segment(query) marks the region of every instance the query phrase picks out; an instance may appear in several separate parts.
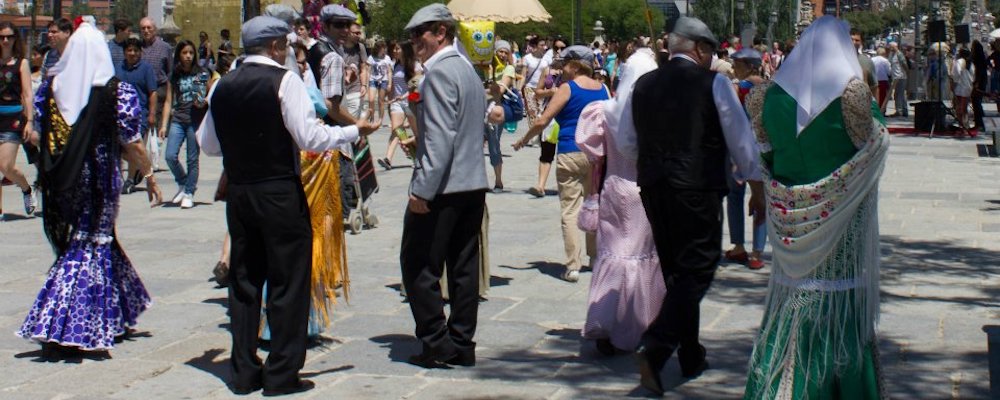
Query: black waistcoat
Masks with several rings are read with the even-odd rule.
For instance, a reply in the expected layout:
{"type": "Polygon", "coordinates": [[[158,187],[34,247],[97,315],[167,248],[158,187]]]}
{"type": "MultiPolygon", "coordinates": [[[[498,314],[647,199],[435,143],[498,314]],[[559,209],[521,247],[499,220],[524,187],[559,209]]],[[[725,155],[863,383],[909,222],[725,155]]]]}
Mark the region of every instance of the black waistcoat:
{"type": "Polygon", "coordinates": [[[307,56],[307,61],[315,79],[318,87],[322,87],[322,59],[329,53],[335,51],[334,46],[326,37],[321,36],[308,51],[307,56]]]}
{"type": "Polygon", "coordinates": [[[660,68],[643,76],[636,82],[633,94],[633,116],[638,142],[638,186],[665,185],[676,189],[691,190],[727,190],[725,170],[726,145],[713,95],[713,83],[716,73],[701,67],[686,59],[674,58],[660,68]]]}
{"type": "Polygon", "coordinates": [[[288,71],[280,67],[248,62],[228,74],[219,81],[212,97],[210,108],[223,155],[223,164],[230,183],[242,184],[297,177],[294,145],[291,135],[285,127],[278,95],[278,91],[282,78],[288,71]]]}

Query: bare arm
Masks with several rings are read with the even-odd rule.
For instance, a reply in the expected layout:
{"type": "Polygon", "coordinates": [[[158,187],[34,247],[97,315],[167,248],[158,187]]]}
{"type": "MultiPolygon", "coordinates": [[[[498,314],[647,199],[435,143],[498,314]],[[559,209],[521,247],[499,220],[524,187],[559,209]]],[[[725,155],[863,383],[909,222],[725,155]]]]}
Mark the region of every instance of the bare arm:
{"type": "Polygon", "coordinates": [[[569,85],[562,85],[555,94],[541,116],[534,121],[529,130],[523,137],[513,144],[514,149],[518,150],[536,136],[540,134],[544,129],[564,107],[568,102],[570,95],[570,90],[569,85]]]}
{"type": "Polygon", "coordinates": [[[162,203],[162,195],[155,178],[152,168],[152,164],[144,149],[142,141],[136,141],[122,146],[122,156],[128,161],[130,165],[138,166],[139,171],[143,173],[147,183],[147,194],[150,202],[150,206],[154,207],[162,203]]]}
{"type": "Polygon", "coordinates": [[[161,117],[161,121],[159,129],[158,136],[162,139],[166,137],[167,131],[167,127],[169,123],[172,105],[172,84],[168,83],[161,117]]]}
{"type": "MultiPolygon", "coordinates": [[[[19,68],[21,84],[21,101],[24,115],[26,120],[25,125],[25,130],[33,128],[34,112],[34,105],[31,81],[31,74],[27,59],[22,60],[19,68]]],[[[25,135],[26,139],[29,135],[25,135]]]]}

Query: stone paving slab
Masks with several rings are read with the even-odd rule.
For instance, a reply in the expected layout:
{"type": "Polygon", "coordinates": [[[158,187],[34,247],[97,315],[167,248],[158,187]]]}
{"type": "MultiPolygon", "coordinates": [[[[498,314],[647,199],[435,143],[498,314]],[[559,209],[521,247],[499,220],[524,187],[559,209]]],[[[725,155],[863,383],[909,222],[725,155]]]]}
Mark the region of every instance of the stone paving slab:
{"type": "MultiPolygon", "coordinates": [[[[536,199],[522,192],[536,180],[537,147],[510,153],[515,135],[503,135],[505,193],[487,195],[491,217],[490,234],[492,287],[480,309],[477,367],[427,370],[404,363],[407,357],[419,351],[407,303],[399,295],[399,243],[409,167],[377,172],[381,188],[371,204],[381,221],[378,228],[347,236],[352,290],[350,300],[338,298],[333,325],[324,335],[324,341],[310,348],[303,374],[319,384],[316,390],[289,398],[428,399],[597,399],[649,396],[637,386],[638,375],[631,355],[601,356],[581,334],[591,273],[585,271],[576,285],[561,281],[562,246],[557,196],[536,199]]],[[[14,336],[53,259],[37,219],[17,219],[21,199],[8,187],[1,205],[14,219],[0,225],[0,370],[1,399],[223,399],[236,398],[223,385],[229,378],[229,344],[226,293],[208,281],[225,231],[224,204],[209,202],[220,172],[219,158],[202,157],[200,189],[193,210],[168,207],[149,209],[142,193],[124,196],[117,234],[154,298],[154,306],[141,317],[136,336],[112,349],[109,358],[41,362],[39,346],[14,336]]],[[[894,136],[881,189],[880,217],[883,251],[880,350],[890,394],[896,398],[987,398],[989,389],[984,325],[1000,325],[1000,270],[1000,158],[979,158],[975,147],[988,139],[959,140],[943,137],[894,136]]],[[[702,334],[712,368],[696,380],[682,380],[675,360],[668,363],[664,373],[668,399],[728,399],[742,396],[747,364],[763,310],[770,268],[753,272],[739,265],[723,264],[703,304],[702,334]]],[[[383,155],[387,130],[381,130],[372,141],[375,155],[383,155]]],[[[167,196],[176,190],[167,171],[157,174],[167,196]]],[[[554,177],[550,177],[547,189],[555,189],[554,177]]]]}

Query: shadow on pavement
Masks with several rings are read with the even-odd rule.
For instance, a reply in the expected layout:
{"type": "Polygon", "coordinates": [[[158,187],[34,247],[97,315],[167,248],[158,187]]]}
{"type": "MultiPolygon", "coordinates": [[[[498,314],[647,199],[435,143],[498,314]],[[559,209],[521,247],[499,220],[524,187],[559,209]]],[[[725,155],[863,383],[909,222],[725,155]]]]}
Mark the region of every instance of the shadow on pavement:
{"type": "Polygon", "coordinates": [[[229,358],[218,359],[218,356],[224,353],[225,349],[212,349],[204,351],[203,355],[195,357],[183,363],[208,373],[216,377],[224,383],[229,383],[231,376],[229,362],[229,358]]]}
{"type": "Polygon", "coordinates": [[[419,341],[414,337],[409,335],[395,334],[390,334],[386,335],[382,335],[369,338],[370,341],[380,344],[380,348],[389,348],[388,357],[391,361],[406,363],[409,356],[417,354],[421,352],[421,346],[419,341]]]}
{"type": "Polygon", "coordinates": [[[883,291],[883,303],[894,301],[930,301],[951,303],[961,305],[983,307],[995,307],[999,305],[1000,287],[982,284],[994,278],[1000,270],[1000,252],[960,245],[950,240],[909,240],[894,236],[883,236],[881,240],[883,253],[881,278],[883,287],[894,284],[905,285],[922,285],[964,293],[964,295],[916,295],[904,296],[883,291]],[[943,283],[942,279],[951,279],[943,283]]]}
{"type": "Polygon", "coordinates": [[[518,270],[525,270],[536,269],[543,274],[562,280],[562,275],[565,270],[565,266],[560,263],[556,263],[545,261],[534,261],[527,263],[527,267],[517,267],[506,265],[500,265],[497,267],[518,270]]]}

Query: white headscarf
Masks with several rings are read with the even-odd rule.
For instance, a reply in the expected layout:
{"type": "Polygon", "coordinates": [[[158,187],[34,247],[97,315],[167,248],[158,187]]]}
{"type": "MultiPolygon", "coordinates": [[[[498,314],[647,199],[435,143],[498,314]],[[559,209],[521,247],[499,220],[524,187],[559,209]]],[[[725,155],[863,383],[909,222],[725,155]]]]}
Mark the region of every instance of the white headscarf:
{"type": "Polygon", "coordinates": [[[636,50],[634,54],[630,56],[622,66],[619,84],[615,99],[606,100],[604,105],[606,122],[612,134],[617,138],[615,142],[619,152],[629,159],[635,160],[638,156],[637,138],[632,117],[632,105],[631,98],[635,83],[642,76],[658,67],[655,55],[648,47],[643,47],[636,50]]]}
{"type": "Polygon", "coordinates": [[[54,76],[52,84],[53,95],[60,112],[65,121],[70,125],[74,125],[83,109],[88,103],[92,87],[103,87],[115,74],[110,52],[102,33],[89,23],[83,22],[76,30],[70,38],[59,60],[49,71],[49,76],[54,76]]]}
{"type": "Polygon", "coordinates": [[[829,104],[841,96],[852,78],[862,79],[862,72],[853,43],[850,37],[848,24],[831,16],[824,16],[814,22],[805,30],[798,43],[782,63],[780,68],[774,78],[775,83],[782,87],[798,103],[797,116],[797,135],[801,133],[829,104]]]}

